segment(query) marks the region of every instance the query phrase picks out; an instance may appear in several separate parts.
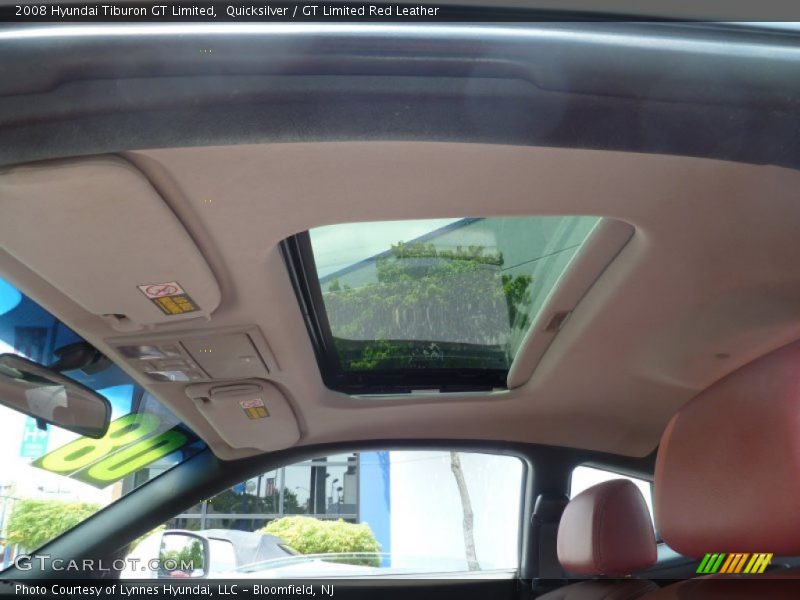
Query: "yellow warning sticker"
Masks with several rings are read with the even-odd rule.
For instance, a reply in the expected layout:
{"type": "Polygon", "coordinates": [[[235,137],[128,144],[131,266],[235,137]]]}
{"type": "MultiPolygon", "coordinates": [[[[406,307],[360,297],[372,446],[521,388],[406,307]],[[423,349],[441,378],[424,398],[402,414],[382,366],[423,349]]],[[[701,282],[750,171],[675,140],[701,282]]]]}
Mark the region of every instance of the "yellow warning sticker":
{"type": "Polygon", "coordinates": [[[260,419],[269,417],[269,413],[263,401],[259,398],[253,398],[255,399],[244,400],[240,401],[240,405],[247,417],[252,420],[255,419],[260,419]]]}
{"type": "Polygon", "coordinates": [[[254,408],[245,409],[245,413],[250,420],[266,418],[269,414],[265,407],[256,407],[254,408]]]}
{"type": "Polygon", "coordinates": [[[150,284],[137,286],[139,290],[165,314],[172,316],[197,311],[200,309],[179,284],[175,281],[157,284],[150,284]]]}
{"type": "Polygon", "coordinates": [[[188,295],[182,294],[183,295],[166,296],[150,300],[167,315],[178,315],[199,310],[188,295]]]}

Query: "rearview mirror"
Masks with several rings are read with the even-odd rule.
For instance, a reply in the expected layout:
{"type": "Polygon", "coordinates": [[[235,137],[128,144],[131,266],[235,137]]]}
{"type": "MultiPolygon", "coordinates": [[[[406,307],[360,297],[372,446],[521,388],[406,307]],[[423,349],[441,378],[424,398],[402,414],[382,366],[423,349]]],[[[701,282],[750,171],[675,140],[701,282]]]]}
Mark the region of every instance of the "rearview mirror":
{"type": "Polygon", "coordinates": [[[39,364],[14,354],[0,354],[0,404],[30,416],[41,422],[54,425],[79,434],[93,438],[101,438],[106,434],[111,416],[111,404],[106,398],[70,378],[39,364]]]}

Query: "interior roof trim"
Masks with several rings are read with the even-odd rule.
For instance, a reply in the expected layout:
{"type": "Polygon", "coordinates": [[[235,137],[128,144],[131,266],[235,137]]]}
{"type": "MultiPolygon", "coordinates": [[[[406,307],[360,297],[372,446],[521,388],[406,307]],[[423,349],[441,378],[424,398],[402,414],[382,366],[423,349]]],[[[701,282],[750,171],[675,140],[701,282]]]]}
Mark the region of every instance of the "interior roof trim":
{"type": "MultiPolygon", "coordinates": [[[[195,36],[235,36],[258,35],[309,37],[324,35],[335,36],[423,39],[438,38],[456,38],[487,43],[517,40],[521,41],[548,40],[569,43],[608,44],[631,49],[656,49],[695,53],[699,52],[728,57],[740,56],[800,59],[800,47],[788,44],[780,45],[741,41],[681,38],[675,36],[588,30],[575,23],[484,25],[445,24],[441,25],[414,24],[286,23],[252,23],[230,24],[183,23],[179,24],[111,25],[91,25],[36,27],[23,27],[0,30],[0,41],[11,40],[89,37],[93,38],[184,35],[195,36]]],[[[740,28],[737,34],[760,33],[740,28]]]]}
{"type": "Polygon", "coordinates": [[[713,23],[608,21],[509,24],[416,24],[348,23],[22,26],[0,27],[0,51],[7,64],[0,91],[0,164],[15,164],[56,158],[149,148],[208,146],[240,143],[372,139],[455,141],[618,150],[702,157],[799,167],[796,136],[800,83],[795,75],[800,59],[798,34],[713,23]],[[197,43],[213,43],[214,54],[198,54],[197,43]],[[635,127],[609,129],[609,123],[636,123],[635,127]],[[304,93],[306,103],[285,101],[304,93]],[[25,66],[32,61],[42,67],[32,70],[25,66]],[[159,43],[141,44],[143,37],[159,43]],[[199,130],[189,124],[208,123],[199,130]]]}
{"type": "Polygon", "coordinates": [[[560,276],[527,331],[510,367],[507,378],[507,389],[513,389],[524,385],[533,375],[537,366],[551,343],[581,300],[636,232],[632,225],[616,219],[603,218],[593,229],[565,270],[560,276]],[[555,330],[550,330],[549,324],[560,315],[566,315],[555,330]]]}

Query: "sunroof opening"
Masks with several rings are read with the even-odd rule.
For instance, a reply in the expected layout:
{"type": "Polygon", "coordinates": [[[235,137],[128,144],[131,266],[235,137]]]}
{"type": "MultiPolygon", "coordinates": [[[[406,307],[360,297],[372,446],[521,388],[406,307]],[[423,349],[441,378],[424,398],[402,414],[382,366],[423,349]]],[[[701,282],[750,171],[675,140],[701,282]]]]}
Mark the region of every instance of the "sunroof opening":
{"type": "Polygon", "coordinates": [[[351,223],[320,227],[287,241],[285,248],[309,322],[326,386],[351,393],[392,393],[434,388],[444,391],[504,388],[508,371],[531,324],[570,263],[600,219],[587,216],[540,216],[526,217],[470,218],[351,223]]]}

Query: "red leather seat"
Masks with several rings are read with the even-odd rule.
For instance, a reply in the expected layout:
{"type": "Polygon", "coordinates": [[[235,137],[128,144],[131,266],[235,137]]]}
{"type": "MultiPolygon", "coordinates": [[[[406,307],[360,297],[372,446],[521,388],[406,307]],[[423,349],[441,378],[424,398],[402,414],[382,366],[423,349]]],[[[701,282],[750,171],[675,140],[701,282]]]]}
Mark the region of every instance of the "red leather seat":
{"type": "MultiPolygon", "coordinates": [[[[661,439],[655,471],[655,514],[662,536],[669,546],[683,555],[700,558],[707,553],[771,553],[789,556],[800,554],[800,343],[793,343],[743,367],[716,383],[682,407],[670,422],[661,439]]],[[[745,598],[800,598],[800,580],[800,570],[788,569],[757,575],[718,575],[694,579],[665,587],[646,599],[745,598]]]]}
{"type": "MultiPolygon", "coordinates": [[[[565,508],[559,524],[557,546],[559,562],[567,573],[581,576],[623,578],[653,565],[656,560],[656,543],[648,509],[640,492],[631,481],[619,479],[595,485],[573,498],[565,508]]],[[[658,588],[651,581],[634,579],[593,579],[562,587],[539,597],[548,600],[632,600],[658,588]]]]}

